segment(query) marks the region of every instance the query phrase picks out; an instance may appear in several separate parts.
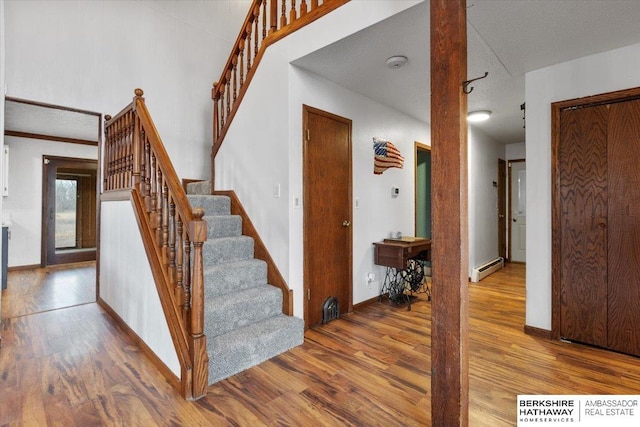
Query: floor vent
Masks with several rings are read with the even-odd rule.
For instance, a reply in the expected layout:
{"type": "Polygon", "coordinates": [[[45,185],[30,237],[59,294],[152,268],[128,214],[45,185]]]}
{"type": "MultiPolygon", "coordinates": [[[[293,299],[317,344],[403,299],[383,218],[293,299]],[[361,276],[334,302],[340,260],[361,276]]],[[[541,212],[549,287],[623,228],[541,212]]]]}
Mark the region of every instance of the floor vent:
{"type": "Polygon", "coordinates": [[[338,300],[334,297],[330,297],[325,300],[323,307],[323,318],[322,323],[324,324],[339,317],[339,307],[338,300]]]}
{"type": "Polygon", "coordinates": [[[489,275],[498,270],[504,267],[504,258],[499,257],[487,263],[473,269],[471,277],[471,282],[478,282],[489,275]]]}

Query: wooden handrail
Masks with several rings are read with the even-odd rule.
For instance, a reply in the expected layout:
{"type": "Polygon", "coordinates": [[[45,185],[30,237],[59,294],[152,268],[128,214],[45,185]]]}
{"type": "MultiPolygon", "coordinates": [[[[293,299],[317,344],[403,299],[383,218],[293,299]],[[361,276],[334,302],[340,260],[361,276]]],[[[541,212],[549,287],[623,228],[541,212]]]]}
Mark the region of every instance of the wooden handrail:
{"type": "Polygon", "coordinates": [[[185,192],[175,171],[144,102],[143,91],[136,88],[134,101],[113,118],[107,116],[105,126],[104,191],[114,191],[129,190],[144,244],[165,316],[181,368],[181,392],[185,398],[196,399],[204,395],[208,380],[208,360],[204,330],[204,294],[202,246],[207,236],[207,224],[202,219],[204,212],[197,208],[192,211],[185,192]]]}
{"type": "Polygon", "coordinates": [[[215,157],[223,141],[230,124],[263,55],[268,46],[316,20],[348,2],[350,0],[311,0],[310,4],[305,0],[300,1],[298,5],[296,0],[254,0],[219,79],[213,84],[212,97],[214,103],[213,114],[213,144],[211,157],[212,183],[215,157]]]}

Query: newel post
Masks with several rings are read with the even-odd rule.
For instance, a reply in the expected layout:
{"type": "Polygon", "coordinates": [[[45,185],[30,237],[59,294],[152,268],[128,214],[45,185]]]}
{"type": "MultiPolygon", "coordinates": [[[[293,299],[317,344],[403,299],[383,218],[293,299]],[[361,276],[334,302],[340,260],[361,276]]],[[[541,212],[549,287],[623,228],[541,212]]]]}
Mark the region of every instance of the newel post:
{"type": "Polygon", "coordinates": [[[142,166],[142,151],[141,131],[140,120],[137,111],[137,100],[144,102],[143,94],[143,90],[137,87],[134,91],[135,95],[133,99],[134,124],[133,141],[133,174],[131,183],[132,187],[140,191],[141,174],[142,166]]]}
{"type": "Polygon", "coordinates": [[[202,246],[207,237],[207,223],[201,219],[204,215],[204,210],[196,207],[193,211],[194,220],[189,223],[189,233],[194,247],[193,260],[190,321],[189,329],[190,339],[190,354],[193,364],[193,387],[192,396],[196,399],[204,395],[205,393],[208,381],[208,357],[206,349],[206,337],[204,334],[204,294],[203,271],[203,261],[202,246]]]}

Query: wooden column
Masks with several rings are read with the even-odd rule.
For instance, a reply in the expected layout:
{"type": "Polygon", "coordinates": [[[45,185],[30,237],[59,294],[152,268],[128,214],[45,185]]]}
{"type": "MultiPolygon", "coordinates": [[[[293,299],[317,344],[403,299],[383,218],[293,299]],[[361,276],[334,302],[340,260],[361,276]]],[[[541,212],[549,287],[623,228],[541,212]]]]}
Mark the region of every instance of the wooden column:
{"type": "Polygon", "coordinates": [[[430,0],[431,53],[431,124],[432,162],[433,280],[431,364],[432,368],[431,388],[432,426],[468,426],[468,264],[467,163],[467,101],[462,89],[462,83],[467,77],[466,0],[430,0]]]}

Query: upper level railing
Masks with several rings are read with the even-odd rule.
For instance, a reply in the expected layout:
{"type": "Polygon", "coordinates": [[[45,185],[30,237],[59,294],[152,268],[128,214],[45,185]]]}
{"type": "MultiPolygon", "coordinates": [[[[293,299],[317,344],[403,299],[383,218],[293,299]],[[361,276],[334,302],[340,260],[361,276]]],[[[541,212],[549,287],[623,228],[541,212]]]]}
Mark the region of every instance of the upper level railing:
{"type": "Polygon", "coordinates": [[[113,118],[107,116],[105,127],[104,176],[104,191],[131,190],[131,197],[145,248],[181,368],[181,387],[184,398],[197,398],[204,395],[208,380],[208,358],[206,350],[206,338],[203,332],[204,324],[204,296],[202,246],[207,237],[207,224],[202,219],[204,213],[201,208],[192,209],[145,104],[142,89],[136,89],[133,101],[113,118]]]}
{"type": "Polygon", "coordinates": [[[214,102],[213,121],[213,138],[212,161],[220,147],[225,135],[266,48],[272,44],[348,2],[350,0],[254,0],[227,62],[219,79],[214,84],[212,91],[212,98],[214,102]]]}

